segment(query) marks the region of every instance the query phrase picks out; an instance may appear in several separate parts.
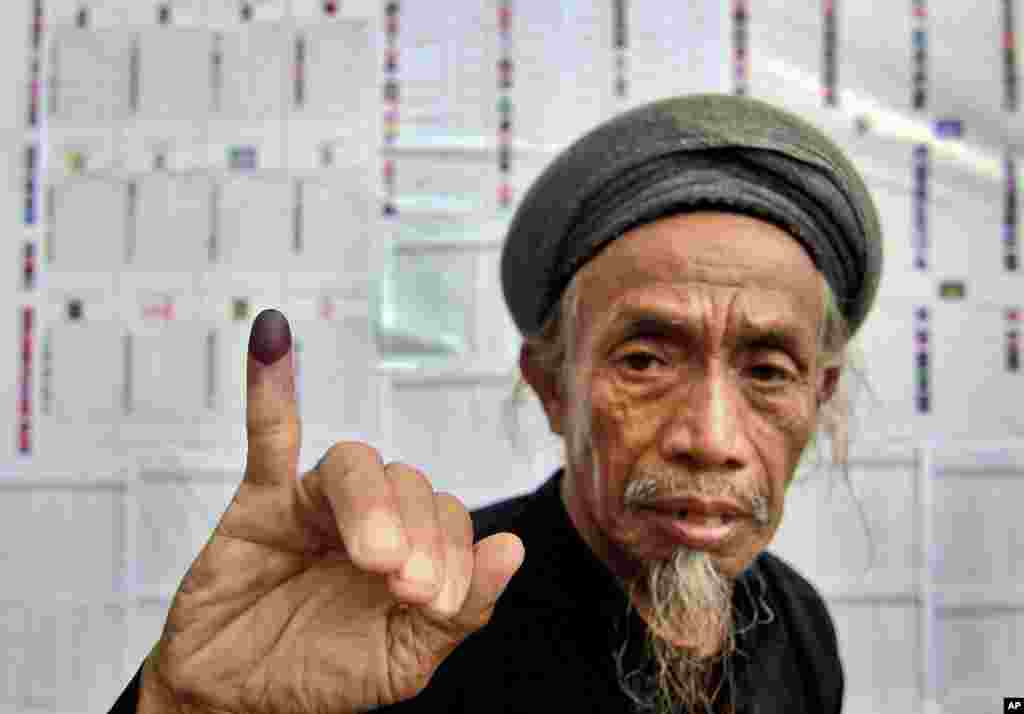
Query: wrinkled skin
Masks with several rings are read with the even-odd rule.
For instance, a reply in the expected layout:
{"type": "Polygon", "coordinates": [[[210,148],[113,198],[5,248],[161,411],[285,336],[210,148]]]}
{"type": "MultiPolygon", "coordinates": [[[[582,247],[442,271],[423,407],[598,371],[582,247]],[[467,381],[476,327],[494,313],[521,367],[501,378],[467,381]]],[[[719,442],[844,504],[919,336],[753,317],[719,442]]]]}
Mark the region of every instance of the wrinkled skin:
{"type": "Polygon", "coordinates": [[[650,560],[667,559],[675,548],[642,514],[623,505],[626,485],[645,474],[673,484],[672,493],[729,494],[736,491],[760,493],[767,499],[768,523],[761,525],[746,513],[733,537],[708,551],[722,574],[735,579],[769,543],[782,520],[785,490],[815,427],[818,407],[834,393],[839,369],[819,365],[819,330],[824,317],[822,277],[800,245],[780,228],[749,216],[707,211],[672,216],[636,228],[609,244],[580,271],[578,319],[574,331],[572,384],[565,390],[534,366],[527,351],[520,360],[525,376],[541,397],[553,431],[566,436],[576,411],[589,409],[592,449],[588,462],[570,465],[561,494],[574,525],[597,555],[620,577],[632,577],[650,560]]]}

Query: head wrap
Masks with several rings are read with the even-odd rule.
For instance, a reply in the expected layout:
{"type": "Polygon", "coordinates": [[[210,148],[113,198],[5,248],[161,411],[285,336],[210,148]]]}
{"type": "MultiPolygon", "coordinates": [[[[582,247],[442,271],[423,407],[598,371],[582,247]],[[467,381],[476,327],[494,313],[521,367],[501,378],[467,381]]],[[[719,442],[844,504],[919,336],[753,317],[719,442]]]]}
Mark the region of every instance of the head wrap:
{"type": "Polygon", "coordinates": [[[870,194],[854,166],[824,133],[797,117],[759,100],[728,95],[695,95],[655,101],[620,114],[591,130],[559,154],[531,186],[513,216],[501,257],[501,278],[506,302],[518,328],[526,336],[536,335],[575,273],[607,244],[631,229],[669,215],[703,209],[733,211],[766,220],[787,231],[806,250],[831,287],[853,333],[860,327],[874,300],[881,274],[882,248],[879,220],[870,194]]]}

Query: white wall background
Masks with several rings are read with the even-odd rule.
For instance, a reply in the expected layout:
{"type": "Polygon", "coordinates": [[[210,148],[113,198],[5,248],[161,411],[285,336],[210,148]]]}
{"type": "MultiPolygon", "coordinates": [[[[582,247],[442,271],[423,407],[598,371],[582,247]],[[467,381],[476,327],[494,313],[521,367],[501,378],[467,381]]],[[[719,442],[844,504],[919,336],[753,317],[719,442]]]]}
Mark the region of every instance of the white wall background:
{"type": "MultiPolygon", "coordinates": [[[[253,21],[242,25],[237,3],[173,2],[171,27],[158,28],[156,0],[47,1],[43,68],[58,94],[44,134],[26,124],[31,1],[5,6],[0,74],[9,99],[0,113],[8,170],[0,175],[0,212],[10,238],[0,244],[1,284],[0,338],[13,347],[0,354],[0,496],[1,712],[106,712],[159,634],[171,594],[238,484],[244,455],[242,357],[252,319],[264,306],[283,308],[301,345],[300,384],[304,422],[303,469],[338,438],[365,438],[393,459],[414,463],[473,507],[533,488],[561,459],[534,406],[523,413],[528,448],[507,444],[501,416],[519,341],[501,300],[496,267],[509,210],[498,207],[498,102],[511,102],[513,152],[509,180],[517,197],[553,152],[585,128],[622,108],[662,95],[709,89],[732,91],[733,18],[719,2],[628,2],[627,97],[614,95],[613,5],[516,0],[509,43],[502,45],[495,0],[459,0],[446,14],[425,3],[402,2],[398,35],[399,133],[396,145],[382,144],[384,60],[389,46],[382,3],[343,1],[334,19],[315,0],[253,2],[253,21]],[[19,310],[35,308],[31,454],[17,452],[19,310]],[[47,147],[39,224],[23,224],[24,146],[35,139],[47,147]],[[294,101],[293,58],[297,38],[306,39],[306,95],[301,106],[294,101]],[[36,289],[20,290],[24,242],[39,249],[36,289]],[[230,146],[255,146],[259,165],[249,172],[230,169],[230,146]],[[388,193],[380,175],[393,161],[397,217],[379,217],[388,193]],[[505,50],[514,64],[512,87],[499,89],[496,66],[505,50]],[[218,46],[223,55],[221,92],[212,87],[209,57],[218,46]],[[132,45],[139,47],[137,111],[130,108],[132,45]],[[295,191],[303,196],[301,251],[294,248],[295,191]],[[72,299],[83,301],[85,320],[66,318],[72,299]],[[83,172],[66,169],[72,151],[87,158],[83,172]],[[73,29],[79,7],[88,6],[89,28],[73,29]],[[247,298],[250,312],[235,320],[234,301],[247,298]],[[134,181],[135,219],[126,214],[134,181]]],[[[1003,151],[1020,143],[1020,115],[1002,111],[1001,3],[929,3],[929,104],[923,112],[910,108],[911,9],[883,2],[838,3],[840,107],[824,108],[819,95],[823,9],[793,0],[757,0],[749,10],[749,93],[793,107],[831,133],[863,170],[882,214],[887,262],[878,308],[858,340],[878,403],[862,407],[849,483],[812,465],[792,494],[776,547],[823,589],[837,621],[848,677],[848,712],[998,711],[1004,696],[1022,695],[1015,673],[1024,659],[1024,606],[1014,525],[1024,496],[1021,379],[1004,367],[1006,308],[1024,307],[1019,274],[1002,269],[1003,151]],[[912,269],[912,147],[930,142],[929,270],[912,269]],[[914,310],[930,308],[932,414],[915,411],[914,310]],[[961,118],[966,141],[936,142],[928,122],[941,117],[961,118]],[[939,299],[943,280],[964,281],[964,300],[939,299]],[[864,136],[854,129],[857,116],[868,116],[874,128],[864,136]],[[874,545],[874,556],[856,507],[860,500],[874,545]]]]}

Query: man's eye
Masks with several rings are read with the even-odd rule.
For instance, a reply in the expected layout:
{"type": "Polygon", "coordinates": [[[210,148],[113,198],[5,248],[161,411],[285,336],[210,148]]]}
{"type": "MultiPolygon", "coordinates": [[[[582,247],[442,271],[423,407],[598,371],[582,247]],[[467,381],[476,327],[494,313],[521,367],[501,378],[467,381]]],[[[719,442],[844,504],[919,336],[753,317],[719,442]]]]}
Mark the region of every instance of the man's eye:
{"type": "Polygon", "coordinates": [[[626,355],[621,359],[622,363],[632,370],[637,371],[644,371],[662,361],[654,355],[648,352],[634,352],[626,355]]]}
{"type": "Polygon", "coordinates": [[[761,382],[768,383],[779,383],[791,380],[791,375],[789,371],[774,364],[766,363],[755,365],[750,369],[750,375],[755,379],[761,382]]]}

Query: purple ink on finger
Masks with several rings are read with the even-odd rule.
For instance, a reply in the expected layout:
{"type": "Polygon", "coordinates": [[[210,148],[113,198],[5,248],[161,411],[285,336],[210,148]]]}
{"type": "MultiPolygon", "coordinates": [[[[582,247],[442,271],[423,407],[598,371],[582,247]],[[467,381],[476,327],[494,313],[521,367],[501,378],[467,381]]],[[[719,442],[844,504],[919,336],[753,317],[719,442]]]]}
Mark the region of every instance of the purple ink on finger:
{"type": "Polygon", "coordinates": [[[278,361],[292,347],[292,338],[288,321],[280,311],[273,309],[266,309],[259,314],[255,320],[251,331],[248,350],[250,354],[257,360],[265,365],[270,365],[278,361]]]}

